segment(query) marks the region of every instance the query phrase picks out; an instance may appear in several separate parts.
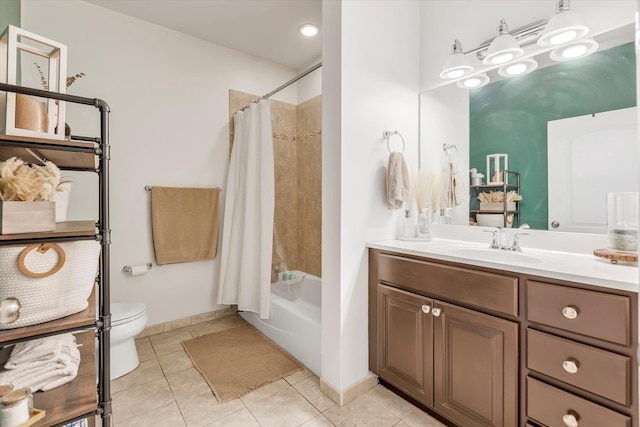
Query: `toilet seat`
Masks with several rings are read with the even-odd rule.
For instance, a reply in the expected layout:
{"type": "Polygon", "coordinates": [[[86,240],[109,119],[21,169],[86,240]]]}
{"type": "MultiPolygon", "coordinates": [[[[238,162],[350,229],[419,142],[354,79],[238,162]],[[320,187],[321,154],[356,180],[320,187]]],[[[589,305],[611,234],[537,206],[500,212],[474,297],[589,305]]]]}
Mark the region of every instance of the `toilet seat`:
{"type": "Polygon", "coordinates": [[[145,305],[140,303],[134,303],[126,302],[124,303],[115,303],[111,304],[112,326],[116,326],[125,323],[130,322],[143,316],[144,316],[146,309],[145,305]]]}

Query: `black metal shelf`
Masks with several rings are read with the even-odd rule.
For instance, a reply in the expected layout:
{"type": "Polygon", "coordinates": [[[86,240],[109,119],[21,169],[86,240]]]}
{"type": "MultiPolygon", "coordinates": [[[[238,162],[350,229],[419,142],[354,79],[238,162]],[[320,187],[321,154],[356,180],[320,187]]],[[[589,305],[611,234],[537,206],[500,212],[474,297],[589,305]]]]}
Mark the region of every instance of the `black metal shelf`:
{"type": "MultiPolygon", "coordinates": [[[[470,190],[487,190],[502,191],[505,195],[508,190],[516,191],[519,195],[520,191],[520,173],[505,170],[504,175],[506,178],[505,182],[500,183],[476,185],[470,185],[470,190]],[[515,183],[509,182],[511,177],[515,178],[515,183]]],[[[516,201],[518,209],[507,209],[507,205],[504,201],[500,203],[504,206],[502,210],[493,210],[471,209],[469,211],[469,215],[475,219],[477,214],[503,214],[503,225],[506,229],[508,225],[508,216],[513,214],[513,226],[517,228],[520,224],[520,208],[519,201],[516,201]]],[[[471,196],[477,195],[478,191],[471,191],[471,196]]]]}
{"type": "MultiPolygon", "coordinates": [[[[82,330],[94,330],[98,342],[96,363],[86,363],[82,366],[97,366],[98,373],[97,388],[88,383],[96,381],[95,368],[83,378],[83,384],[88,385],[87,390],[78,395],[80,399],[87,398],[87,404],[78,407],[64,399],[54,398],[56,409],[68,409],[48,420],[50,411],[37,425],[62,425],[88,415],[101,414],[103,426],[111,426],[110,351],[110,248],[111,238],[109,204],[109,118],[110,108],[106,102],[97,98],[89,98],[0,83],[0,92],[11,92],[95,107],[100,113],[100,136],[71,136],[70,140],[50,139],[44,133],[42,138],[7,135],[0,135],[0,161],[15,156],[19,156],[30,162],[39,162],[43,159],[50,160],[62,170],[94,172],[98,174],[99,208],[98,221],[79,221],[76,228],[72,223],[62,223],[61,230],[49,233],[31,233],[0,236],[0,245],[25,244],[42,241],[62,241],[96,239],[101,243],[101,253],[97,280],[96,297],[88,310],[69,317],[24,328],[16,332],[0,331],[0,347],[7,343],[29,340],[37,337],[82,330]],[[82,393],[94,393],[92,398],[82,393]]],[[[86,348],[94,346],[87,342],[86,348]]]]}

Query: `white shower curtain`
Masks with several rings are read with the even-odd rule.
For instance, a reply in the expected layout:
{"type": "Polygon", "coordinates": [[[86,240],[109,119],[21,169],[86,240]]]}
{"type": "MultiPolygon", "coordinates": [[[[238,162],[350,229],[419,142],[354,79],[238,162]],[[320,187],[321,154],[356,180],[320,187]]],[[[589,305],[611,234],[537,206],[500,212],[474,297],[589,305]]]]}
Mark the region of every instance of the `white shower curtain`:
{"type": "Polygon", "coordinates": [[[262,318],[269,318],[269,304],[275,191],[274,176],[274,161],[270,104],[264,99],[244,110],[236,113],[234,119],[234,138],[228,174],[225,204],[221,254],[220,277],[217,298],[217,304],[237,304],[239,310],[255,312],[262,318]]]}

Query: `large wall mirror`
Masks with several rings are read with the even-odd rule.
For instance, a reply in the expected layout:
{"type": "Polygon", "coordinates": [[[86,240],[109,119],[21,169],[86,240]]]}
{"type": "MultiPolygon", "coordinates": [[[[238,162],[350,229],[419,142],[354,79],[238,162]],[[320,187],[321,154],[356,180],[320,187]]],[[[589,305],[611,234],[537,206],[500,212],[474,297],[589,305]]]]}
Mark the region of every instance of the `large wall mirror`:
{"type": "MultiPolygon", "coordinates": [[[[487,171],[487,155],[499,153],[508,155],[508,169],[519,173],[521,199],[513,226],[525,223],[533,229],[595,233],[606,233],[606,192],[637,192],[639,183],[636,79],[635,30],[632,22],[600,32],[592,38],[599,43],[599,49],[589,56],[569,62],[550,62],[548,51],[535,58],[540,64],[535,71],[519,77],[501,78],[495,69],[488,74],[492,82],[480,88],[470,90],[462,89],[454,83],[425,91],[421,94],[421,168],[436,171],[449,160],[441,146],[455,144],[459,153],[459,169],[465,172],[472,168],[485,175],[482,184],[490,184],[494,165],[487,171]]],[[[502,191],[503,186],[471,188],[469,202],[455,207],[453,217],[453,223],[465,224],[476,217],[479,207],[478,192],[502,191]]],[[[465,185],[472,184],[468,173],[465,185]]]]}

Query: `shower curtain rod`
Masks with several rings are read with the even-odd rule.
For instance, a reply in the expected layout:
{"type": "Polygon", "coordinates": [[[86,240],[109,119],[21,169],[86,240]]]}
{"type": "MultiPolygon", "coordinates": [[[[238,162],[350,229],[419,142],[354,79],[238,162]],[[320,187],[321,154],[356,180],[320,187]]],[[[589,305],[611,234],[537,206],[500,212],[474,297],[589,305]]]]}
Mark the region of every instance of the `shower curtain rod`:
{"type": "Polygon", "coordinates": [[[274,90],[264,95],[261,99],[265,99],[269,98],[273,95],[291,85],[322,66],[322,61],[288,81],[274,90]]]}
{"type": "MultiPolygon", "coordinates": [[[[301,79],[322,66],[322,62],[320,62],[285,83],[274,90],[264,95],[258,99],[267,99],[282,90],[301,79]]],[[[243,108],[239,111],[243,111],[250,106],[248,105],[243,108]]],[[[257,100],[253,102],[258,102],[257,100]]]]}

